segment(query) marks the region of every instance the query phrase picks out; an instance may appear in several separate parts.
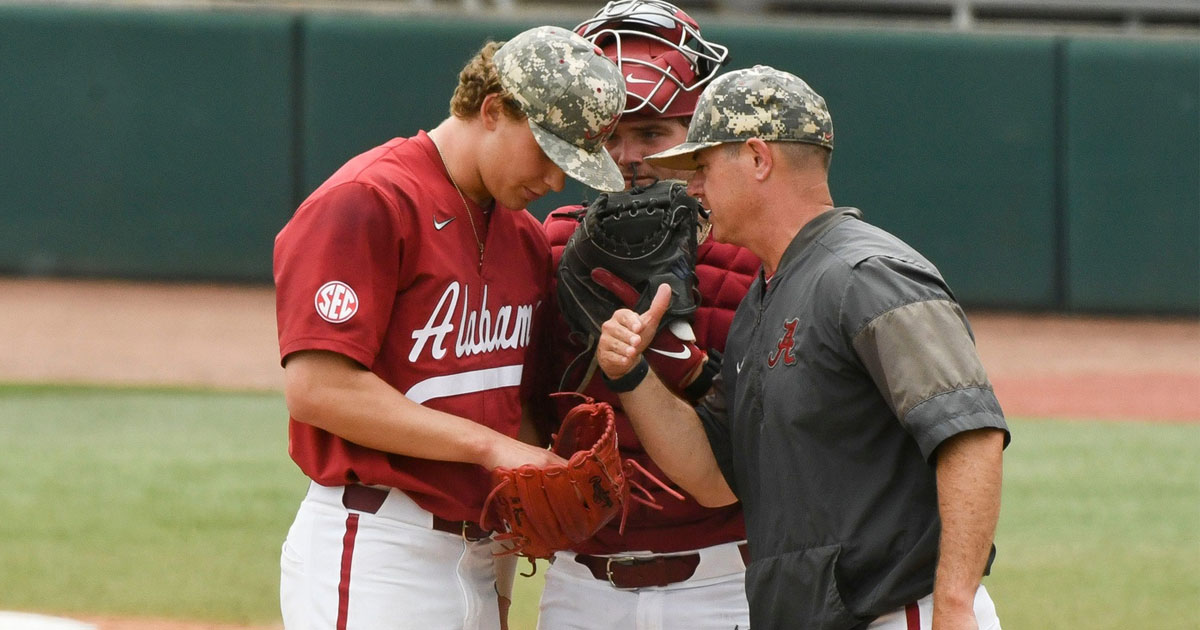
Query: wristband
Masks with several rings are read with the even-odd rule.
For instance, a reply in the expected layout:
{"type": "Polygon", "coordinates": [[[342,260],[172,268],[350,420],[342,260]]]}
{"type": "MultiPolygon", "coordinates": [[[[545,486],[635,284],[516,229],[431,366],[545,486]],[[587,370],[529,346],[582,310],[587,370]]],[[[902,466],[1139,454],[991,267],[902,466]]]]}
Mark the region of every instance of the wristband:
{"type": "Polygon", "coordinates": [[[697,401],[708,392],[716,375],[720,372],[723,357],[721,353],[714,349],[710,348],[707,360],[702,367],[699,375],[688,386],[684,388],[683,393],[689,401],[697,401]]]}
{"type": "Polygon", "coordinates": [[[603,380],[610,390],[615,393],[623,393],[631,391],[638,387],[647,375],[649,371],[649,365],[644,357],[640,357],[638,364],[627,373],[615,379],[610,379],[607,375],[601,372],[603,380]]]}

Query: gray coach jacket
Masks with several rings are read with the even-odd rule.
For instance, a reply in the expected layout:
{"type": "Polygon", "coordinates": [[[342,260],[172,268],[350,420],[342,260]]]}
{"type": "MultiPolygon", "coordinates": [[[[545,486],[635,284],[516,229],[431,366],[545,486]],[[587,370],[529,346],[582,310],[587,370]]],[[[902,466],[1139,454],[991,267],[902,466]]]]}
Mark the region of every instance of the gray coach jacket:
{"type": "Polygon", "coordinates": [[[940,527],[932,453],[942,441],[962,431],[986,427],[1008,428],[977,354],[968,321],[935,266],[899,239],[862,221],[858,209],[837,208],[818,217],[803,228],[786,251],[774,276],[766,283],[760,273],[735,315],[721,372],[711,393],[697,407],[724,476],[744,505],[752,561],[746,576],[753,630],[861,628],[877,617],[932,593],[940,527]]]}

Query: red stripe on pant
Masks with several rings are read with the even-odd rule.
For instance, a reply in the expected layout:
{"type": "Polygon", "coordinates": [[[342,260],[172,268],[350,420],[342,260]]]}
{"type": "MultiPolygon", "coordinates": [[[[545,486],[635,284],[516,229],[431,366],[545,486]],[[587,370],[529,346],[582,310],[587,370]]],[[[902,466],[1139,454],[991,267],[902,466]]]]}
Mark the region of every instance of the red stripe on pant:
{"type": "Polygon", "coordinates": [[[350,580],[354,545],[358,527],[359,514],[351,513],[348,517],[346,523],[346,530],[343,540],[343,548],[341,562],[340,579],[338,591],[339,595],[338,614],[336,626],[337,630],[346,630],[348,613],[350,580]]]}
{"type": "Polygon", "coordinates": [[[906,604],[905,611],[907,626],[907,630],[921,630],[921,626],[919,608],[916,603],[906,604]]]}

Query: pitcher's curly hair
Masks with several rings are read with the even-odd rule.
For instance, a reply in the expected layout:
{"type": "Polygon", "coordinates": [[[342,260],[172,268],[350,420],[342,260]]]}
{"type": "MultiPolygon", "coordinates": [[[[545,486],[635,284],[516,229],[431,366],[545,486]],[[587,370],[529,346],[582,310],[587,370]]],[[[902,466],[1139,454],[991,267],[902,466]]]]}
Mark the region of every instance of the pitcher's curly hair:
{"type": "Polygon", "coordinates": [[[493,55],[505,42],[492,41],[485,44],[466,65],[459,74],[459,82],[450,101],[450,114],[461,119],[471,119],[477,116],[484,100],[490,94],[500,94],[504,112],[512,120],[522,120],[526,118],[518,104],[500,83],[500,78],[493,60],[493,55]]]}

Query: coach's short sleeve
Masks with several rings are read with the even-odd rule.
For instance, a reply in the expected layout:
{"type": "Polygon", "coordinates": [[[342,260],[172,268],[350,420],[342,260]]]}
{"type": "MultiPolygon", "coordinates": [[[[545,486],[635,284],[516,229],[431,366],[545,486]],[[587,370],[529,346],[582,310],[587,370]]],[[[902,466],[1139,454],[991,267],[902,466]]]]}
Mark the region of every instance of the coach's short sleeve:
{"type": "Polygon", "coordinates": [[[991,427],[1005,431],[1007,445],[1008,433],[1003,414],[977,352],[967,318],[937,273],[920,261],[877,256],[856,264],[841,307],[843,330],[847,330],[854,349],[897,418],[917,442],[927,460],[944,440],[963,431],[991,427]]]}

